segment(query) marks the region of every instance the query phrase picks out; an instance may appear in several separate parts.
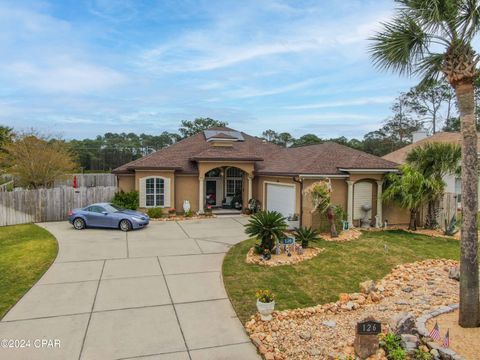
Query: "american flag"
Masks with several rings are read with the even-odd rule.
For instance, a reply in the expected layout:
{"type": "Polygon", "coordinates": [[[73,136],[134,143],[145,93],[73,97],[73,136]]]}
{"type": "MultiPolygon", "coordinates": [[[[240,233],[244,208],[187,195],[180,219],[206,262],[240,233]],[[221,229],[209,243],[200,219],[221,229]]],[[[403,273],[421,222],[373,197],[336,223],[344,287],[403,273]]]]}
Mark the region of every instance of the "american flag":
{"type": "Polygon", "coordinates": [[[434,340],[439,341],[441,339],[439,329],[438,322],[436,322],[434,328],[430,331],[429,336],[431,338],[434,340]]]}
{"type": "Polygon", "coordinates": [[[449,329],[448,329],[446,334],[442,345],[444,348],[448,348],[449,346],[449,329]]]}

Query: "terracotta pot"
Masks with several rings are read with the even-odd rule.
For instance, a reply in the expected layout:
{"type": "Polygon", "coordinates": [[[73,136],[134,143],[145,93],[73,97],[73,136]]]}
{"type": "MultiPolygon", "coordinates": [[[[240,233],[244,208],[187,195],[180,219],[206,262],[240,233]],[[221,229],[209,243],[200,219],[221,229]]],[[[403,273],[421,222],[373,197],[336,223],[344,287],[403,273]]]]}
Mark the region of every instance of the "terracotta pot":
{"type": "Polygon", "coordinates": [[[274,310],[275,305],[275,301],[273,301],[268,303],[264,303],[257,300],[257,304],[256,302],[257,309],[261,316],[261,320],[264,321],[270,321],[272,318],[272,314],[274,310]]]}

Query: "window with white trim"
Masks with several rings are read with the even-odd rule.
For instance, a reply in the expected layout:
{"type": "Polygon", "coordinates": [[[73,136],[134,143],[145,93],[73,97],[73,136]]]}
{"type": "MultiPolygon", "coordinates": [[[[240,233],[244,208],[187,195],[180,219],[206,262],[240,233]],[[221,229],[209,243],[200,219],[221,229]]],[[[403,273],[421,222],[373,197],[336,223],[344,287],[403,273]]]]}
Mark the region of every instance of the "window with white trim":
{"type": "Polygon", "coordinates": [[[165,182],[163,178],[157,177],[146,178],[145,186],[146,184],[145,193],[145,205],[148,207],[164,206],[165,202],[165,182]]]}
{"type": "Polygon", "coordinates": [[[239,169],[234,167],[232,167],[227,169],[226,174],[226,196],[234,196],[242,192],[243,174],[242,170],[239,169]]]}

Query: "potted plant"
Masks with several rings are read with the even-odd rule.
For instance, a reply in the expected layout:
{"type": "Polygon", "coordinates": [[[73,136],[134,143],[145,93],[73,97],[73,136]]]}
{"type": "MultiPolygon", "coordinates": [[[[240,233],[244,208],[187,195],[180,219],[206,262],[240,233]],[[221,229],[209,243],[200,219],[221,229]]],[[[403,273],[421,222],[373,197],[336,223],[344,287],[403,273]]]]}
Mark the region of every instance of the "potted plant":
{"type": "Polygon", "coordinates": [[[168,211],[169,217],[172,217],[176,215],[176,209],[172,207],[168,209],[168,211]]]}
{"type": "Polygon", "coordinates": [[[261,321],[270,321],[272,318],[272,314],[274,310],[275,304],[274,298],[275,298],[274,294],[269,290],[258,290],[256,293],[257,302],[256,303],[257,309],[261,316],[261,321]]]}

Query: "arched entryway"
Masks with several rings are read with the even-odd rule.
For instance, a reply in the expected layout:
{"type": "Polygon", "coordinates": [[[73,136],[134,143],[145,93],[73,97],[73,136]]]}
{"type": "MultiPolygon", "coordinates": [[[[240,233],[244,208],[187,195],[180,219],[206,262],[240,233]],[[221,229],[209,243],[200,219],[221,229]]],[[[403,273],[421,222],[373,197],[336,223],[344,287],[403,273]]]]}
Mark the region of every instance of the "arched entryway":
{"type": "Polygon", "coordinates": [[[219,209],[227,209],[241,211],[248,200],[248,196],[251,196],[251,177],[246,171],[234,166],[220,166],[207,171],[203,178],[203,189],[201,202],[204,208],[219,209]]]}
{"type": "Polygon", "coordinates": [[[366,214],[366,218],[370,220],[369,225],[378,227],[381,226],[383,221],[382,214],[382,190],[383,180],[380,180],[368,178],[363,178],[356,181],[347,180],[348,188],[347,213],[348,219],[350,226],[361,226],[361,220],[366,214]],[[365,205],[371,208],[365,215],[365,211],[361,209],[365,205]]]}

